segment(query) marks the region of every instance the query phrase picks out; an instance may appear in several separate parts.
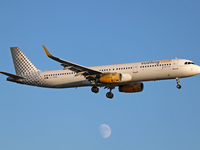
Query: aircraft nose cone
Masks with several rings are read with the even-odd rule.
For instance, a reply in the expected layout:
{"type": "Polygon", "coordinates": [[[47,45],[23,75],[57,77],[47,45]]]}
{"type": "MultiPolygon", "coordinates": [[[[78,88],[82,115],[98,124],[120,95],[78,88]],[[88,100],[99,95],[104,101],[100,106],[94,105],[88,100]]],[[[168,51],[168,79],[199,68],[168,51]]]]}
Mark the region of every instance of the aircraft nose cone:
{"type": "Polygon", "coordinates": [[[197,71],[198,74],[200,74],[200,66],[198,66],[197,71]]]}

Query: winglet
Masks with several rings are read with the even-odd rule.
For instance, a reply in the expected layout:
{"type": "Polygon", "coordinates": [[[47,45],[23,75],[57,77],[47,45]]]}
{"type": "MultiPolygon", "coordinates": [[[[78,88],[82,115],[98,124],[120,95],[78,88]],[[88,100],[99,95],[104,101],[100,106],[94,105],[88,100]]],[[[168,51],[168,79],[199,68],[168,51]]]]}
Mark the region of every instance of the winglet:
{"type": "Polygon", "coordinates": [[[51,55],[44,45],[42,45],[45,52],[47,56],[51,56],[51,55]]]}

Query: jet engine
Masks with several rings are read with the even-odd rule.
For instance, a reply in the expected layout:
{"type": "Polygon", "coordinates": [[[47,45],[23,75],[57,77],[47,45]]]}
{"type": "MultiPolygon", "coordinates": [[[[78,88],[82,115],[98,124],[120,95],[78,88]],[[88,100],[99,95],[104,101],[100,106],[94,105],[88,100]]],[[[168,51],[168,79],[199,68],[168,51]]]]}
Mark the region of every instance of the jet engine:
{"type": "Polygon", "coordinates": [[[117,73],[113,74],[107,74],[100,77],[99,76],[98,82],[101,83],[120,83],[124,82],[131,81],[132,77],[130,74],[124,73],[117,73]]]}
{"type": "Polygon", "coordinates": [[[122,77],[120,73],[117,73],[113,74],[107,74],[100,77],[99,80],[100,83],[120,83],[120,82],[122,78],[122,77]]]}
{"type": "Polygon", "coordinates": [[[139,92],[143,91],[144,85],[143,83],[139,82],[140,83],[136,83],[124,85],[120,85],[119,88],[119,92],[123,92],[130,93],[139,92]]]}

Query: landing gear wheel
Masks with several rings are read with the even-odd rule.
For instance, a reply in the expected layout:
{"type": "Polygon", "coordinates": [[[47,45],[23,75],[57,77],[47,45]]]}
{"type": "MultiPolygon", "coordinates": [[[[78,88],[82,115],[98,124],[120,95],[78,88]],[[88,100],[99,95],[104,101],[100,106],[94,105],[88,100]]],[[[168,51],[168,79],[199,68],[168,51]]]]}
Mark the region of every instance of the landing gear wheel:
{"type": "Polygon", "coordinates": [[[91,89],[92,92],[97,93],[99,92],[99,88],[95,86],[94,85],[91,89]]]}
{"type": "Polygon", "coordinates": [[[179,89],[181,89],[181,85],[178,84],[177,87],[179,89]]]}
{"type": "Polygon", "coordinates": [[[180,82],[180,78],[177,77],[176,79],[177,85],[176,87],[179,89],[181,89],[181,85],[179,84],[180,82]]]}
{"type": "Polygon", "coordinates": [[[112,99],[114,96],[115,95],[111,92],[107,92],[106,95],[106,97],[112,99]]]}

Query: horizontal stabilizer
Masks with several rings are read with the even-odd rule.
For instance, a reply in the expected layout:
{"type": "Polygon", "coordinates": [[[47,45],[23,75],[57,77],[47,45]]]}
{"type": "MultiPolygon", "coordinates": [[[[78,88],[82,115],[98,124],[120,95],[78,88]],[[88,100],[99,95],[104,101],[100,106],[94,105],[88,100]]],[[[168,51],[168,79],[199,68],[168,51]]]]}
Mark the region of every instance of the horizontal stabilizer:
{"type": "Polygon", "coordinates": [[[12,74],[5,72],[0,72],[0,73],[13,78],[16,79],[27,79],[24,77],[12,74]]]}

